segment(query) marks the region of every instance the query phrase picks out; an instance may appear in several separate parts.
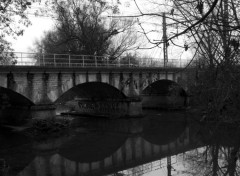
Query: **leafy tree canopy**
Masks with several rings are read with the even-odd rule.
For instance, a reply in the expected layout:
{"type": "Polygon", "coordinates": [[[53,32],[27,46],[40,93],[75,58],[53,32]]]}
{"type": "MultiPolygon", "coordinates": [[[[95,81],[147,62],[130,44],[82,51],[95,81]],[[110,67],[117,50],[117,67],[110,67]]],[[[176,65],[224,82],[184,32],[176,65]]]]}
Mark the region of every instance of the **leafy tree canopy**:
{"type": "Polygon", "coordinates": [[[11,50],[11,46],[9,42],[5,38],[10,36],[15,37],[20,35],[23,35],[23,30],[22,28],[31,24],[29,20],[26,15],[26,11],[29,7],[30,9],[31,3],[27,0],[1,0],[0,3],[0,53],[11,50]]]}

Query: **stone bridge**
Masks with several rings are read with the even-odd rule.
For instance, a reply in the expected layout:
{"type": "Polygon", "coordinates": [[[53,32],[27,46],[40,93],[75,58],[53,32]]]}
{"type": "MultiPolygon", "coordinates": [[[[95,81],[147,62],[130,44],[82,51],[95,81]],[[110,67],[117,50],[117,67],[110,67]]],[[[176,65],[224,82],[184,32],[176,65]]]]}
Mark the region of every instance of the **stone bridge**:
{"type": "MultiPolygon", "coordinates": [[[[60,105],[77,98],[83,102],[85,108],[82,112],[87,113],[86,107],[91,108],[93,102],[97,102],[98,109],[104,109],[103,105],[106,101],[111,104],[115,104],[112,102],[124,102],[118,107],[119,111],[126,110],[126,114],[133,112],[129,115],[137,115],[138,109],[131,108],[137,106],[141,108],[138,104],[140,101],[143,107],[155,107],[169,105],[168,101],[171,101],[170,90],[177,90],[177,97],[184,97],[184,93],[187,87],[184,80],[187,80],[185,72],[181,72],[181,68],[122,68],[80,67],[75,67],[71,68],[67,67],[62,67],[22,66],[0,66],[0,88],[1,110],[11,106],[20,107],[24,106],[29,107],[33,110],[37,110],[35,116],[41,110],[40,116],[45,113],[46,106],[51,109],[51,106],[56,104],[60,105]],[[100,103],[102,107],[98,107],[100,103]]],[[[173,103],[182,106],[185,100],[179,99],[173,103]]]]}

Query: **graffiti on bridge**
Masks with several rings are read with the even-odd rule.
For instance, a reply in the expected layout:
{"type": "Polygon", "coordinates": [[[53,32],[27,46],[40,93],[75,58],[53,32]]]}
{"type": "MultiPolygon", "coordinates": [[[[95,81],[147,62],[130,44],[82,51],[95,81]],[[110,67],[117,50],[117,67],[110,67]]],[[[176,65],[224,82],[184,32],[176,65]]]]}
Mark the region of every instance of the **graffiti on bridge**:
{"type": "Polygon", "coordinates": [[[94,112],[99,113],[97,112],[102,113],[114,113],[119,111],[120,110],[119,105],[121,103],[117,102],[78,102],[79,109],[84,112],[94,112]]]}

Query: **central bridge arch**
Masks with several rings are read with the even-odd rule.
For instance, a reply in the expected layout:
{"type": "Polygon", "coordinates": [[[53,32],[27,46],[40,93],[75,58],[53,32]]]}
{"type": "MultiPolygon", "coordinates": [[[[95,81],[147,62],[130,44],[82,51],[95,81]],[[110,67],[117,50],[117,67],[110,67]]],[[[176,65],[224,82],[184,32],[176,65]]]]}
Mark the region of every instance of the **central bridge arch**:
{"type": "Polygon", "coordinates": [[[94,100],[95,99],[126,99],[126,97],[121,91],[114,87],[106,83],[98,82],[87,82],[85,83],[79,84],[75,86],[68,90],[59,97],[55,102],[56,104],[61,103],[72,100],[75,98],[86,98],[94,100]]]}
{"type": "Polygon", "coordinates": [[[129,100],[129,98],[122,92],[116,88],[106,83],[98,82],[85,82],[87,83],[78,84],[77,86],[73,87],[60,96],[55,102],[58,107],[58,114],[65,111],[71,111],[75,113],[86,114],[91,115],[118,116],[116,117],[129,115],[129,113],[133,114],[138,112],[139,114],[139,108],[136,112],[134,105],[133,107],[132,104],[133,100],[129,100]]]}

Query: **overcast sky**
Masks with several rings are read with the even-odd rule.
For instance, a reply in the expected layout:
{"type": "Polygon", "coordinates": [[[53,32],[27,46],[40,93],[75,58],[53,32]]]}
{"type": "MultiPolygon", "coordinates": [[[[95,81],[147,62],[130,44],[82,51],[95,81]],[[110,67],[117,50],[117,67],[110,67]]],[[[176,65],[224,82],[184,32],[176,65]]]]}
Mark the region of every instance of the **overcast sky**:
{"type": "MultiPolygon", "coordinates": [[[[35,40],[40,39],[45,31],[52,29],[54,25],[54,19],[47,17],[42,16],[36,17],[35,17],[32,12],[29,16],[29,17],[32,23],[32,25],[25,29],[24,35],[17,38],[17,40],[12,40],[12,45],[14,49],[15,52],[31,52],[30,48],[33,48],[33,44],[35,40]]],[[[120,0],[121,4],[121,15],[126,15],[137,14],[138,12],[136,7],[133,2],[133,0],[120,0]]],[[[147,23],[144,25],[155,30],[158,30],[159,32],[158,34],[152,35],[152,39],[160,40],[162,36],[162,30],[161,21],[151,21],[150,19],[146,19],[147,23]]],[[[170,46],[168,50],[169,54],[169,59],[186,59],[186,58],[190,59],[191,55],[191,52],[186,52],[180,51],[176,52],[176,48],[171,47],[170,46]]],[[[161,48],[157,48],[150,50],[142,50],[137,52],[139,52],[143,55],[147,55],[150,57],[162,59],[163,55],[163,51],[161,46],[161,48]]],[[[36,3],[31,6],[34,7],[30,10],[35,10],[39,8],[39,3],[36,3]]]]}
{"type": "Polygon", "coordinates": [[[29,17],[32,23],[32,25],[25,29],[24,35],[17,38],[17,40],[12,40],[12,45],[16,53],[17,52],[29,52],[29,48],[31,48],[35,39],[40,39],[43,34],[44,31],[50,30],[53,26],[53,20],[52,20],[49,18],[43,18],[31,16],[29,17]]]}

